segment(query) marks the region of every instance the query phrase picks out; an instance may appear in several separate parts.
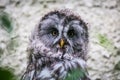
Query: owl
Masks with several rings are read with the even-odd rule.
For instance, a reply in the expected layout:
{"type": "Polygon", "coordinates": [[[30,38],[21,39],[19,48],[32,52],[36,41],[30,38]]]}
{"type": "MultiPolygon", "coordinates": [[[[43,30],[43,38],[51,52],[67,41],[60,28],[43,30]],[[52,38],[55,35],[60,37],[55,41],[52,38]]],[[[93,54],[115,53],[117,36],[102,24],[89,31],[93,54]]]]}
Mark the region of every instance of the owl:
{"type": "Polygon", "coordinates": [[[42,17],[38,25],[34,29],[30,38],[30,43],[28,48],[29,56],[28,67],[27,65],[26,71],[22,77],[22,79],[20,80],[90,80],[86,68],[86,62],[87,46],[89,41],[88,38],[88,29],[86,23],[81,19],[79,15],[72,12],[72,10],[67,9],[63,9],[61,10],[55,10],[50,12],[42,17]]]}

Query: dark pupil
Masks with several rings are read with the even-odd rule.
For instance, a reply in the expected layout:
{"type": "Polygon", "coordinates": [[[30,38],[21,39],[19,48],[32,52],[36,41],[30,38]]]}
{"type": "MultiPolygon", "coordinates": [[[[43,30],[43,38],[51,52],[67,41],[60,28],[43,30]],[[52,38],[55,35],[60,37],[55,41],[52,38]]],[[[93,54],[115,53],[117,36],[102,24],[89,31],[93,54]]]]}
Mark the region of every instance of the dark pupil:
{"type": "Polygon", "coordinates": [[[75,35],[74,30],[70,30],[69,32],[68,30],[68,35],[69,37],[73,37],[75,35]]]}
{"type": "Polygon", "coordinates": [[[57,31],[55,30],[53,30],[51,34],[54,36],[56,36],[57,35],[57,31]]]}

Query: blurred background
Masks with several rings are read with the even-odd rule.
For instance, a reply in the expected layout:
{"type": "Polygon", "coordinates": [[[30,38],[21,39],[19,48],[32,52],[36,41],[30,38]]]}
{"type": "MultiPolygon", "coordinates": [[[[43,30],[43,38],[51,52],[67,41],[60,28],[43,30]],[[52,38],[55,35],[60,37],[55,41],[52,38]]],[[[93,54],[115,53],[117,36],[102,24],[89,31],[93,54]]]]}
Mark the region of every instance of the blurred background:
{"type": "Polygon", "coordinates": [[[5,80],[19,80],[25,69],[27,65],[27,57],[28,55],[26,50],[27,50],[28,45],[29,41],[29,37],[31,33],[31,32],[34,28],[39,22],[40,18],[52,10],[52,11],[56,9],[61,9],[68,8],[78,13],[85,22],[88,23],[90,40],[89,45],[89,51],[87,56],[88,58],[87,63],[88,67],[88,71],[92,80],[120,80],[120,0],[0,0],[0,79],[5,80]]]}

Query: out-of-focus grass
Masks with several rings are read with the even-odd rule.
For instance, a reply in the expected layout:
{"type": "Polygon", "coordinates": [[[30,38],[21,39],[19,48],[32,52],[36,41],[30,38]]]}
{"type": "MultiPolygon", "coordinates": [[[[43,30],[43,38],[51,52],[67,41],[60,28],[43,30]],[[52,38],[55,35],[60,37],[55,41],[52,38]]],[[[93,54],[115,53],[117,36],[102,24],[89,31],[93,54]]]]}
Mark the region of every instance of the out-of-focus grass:
{"type": "Polygon", "coordinates": [[[108,39],[107,36],[101,34],[97,34],[97,39],[98,37],[99,44],[109,51],[112,52],[116,51],[114,50],[114,46],[111,40],[108,39]]]}
{"type": "Polygon", "coordinates": [[[10,18],[9,14],[5,12],[0,10],[0,26],[3,28],[9,33],[11,32],[13,28],[12,24],[12,20],[10,18]]]}
{"type": "Polygon", "coordinates": [[[84,70],[80,69],[75,69],[71,71],[70,71],[66,78],[64,79],[67,80],[79,80],[80,78],[84,78],[85,77],[85,73],[86,73],[84,70]]]}
{"type": "Polygon", "coordinates": [[[16,76],[14,75],[11,69],[7,68],[0,67],[0,80],[17,80],[16,76]]]}

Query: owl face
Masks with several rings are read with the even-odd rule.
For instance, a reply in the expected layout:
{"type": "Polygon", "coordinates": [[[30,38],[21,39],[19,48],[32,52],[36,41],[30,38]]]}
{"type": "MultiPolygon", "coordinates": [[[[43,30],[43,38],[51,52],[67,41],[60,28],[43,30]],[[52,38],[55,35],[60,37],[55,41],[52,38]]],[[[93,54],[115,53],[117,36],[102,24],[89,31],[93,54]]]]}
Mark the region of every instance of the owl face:
{"type": "Polygon", "coordinates": [[[44,16],[40,22],[38,29],[38,33],[39,39],[41,42],[45,44],[45,46],[49,48],[54,52],[60,51],[65,53],[66,54],[70,54],[80,56],[85,53],[87,42],[88,42],[87,27],[86,27],[84,22],[76,16],[72,14],[68,14],[68,16],[63,10],[63,13],[58,12],[60,11],[54,11],[56,12],[52,12],[44,16]]]}

